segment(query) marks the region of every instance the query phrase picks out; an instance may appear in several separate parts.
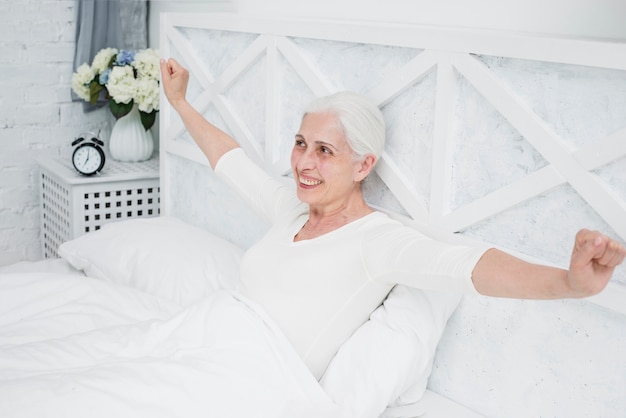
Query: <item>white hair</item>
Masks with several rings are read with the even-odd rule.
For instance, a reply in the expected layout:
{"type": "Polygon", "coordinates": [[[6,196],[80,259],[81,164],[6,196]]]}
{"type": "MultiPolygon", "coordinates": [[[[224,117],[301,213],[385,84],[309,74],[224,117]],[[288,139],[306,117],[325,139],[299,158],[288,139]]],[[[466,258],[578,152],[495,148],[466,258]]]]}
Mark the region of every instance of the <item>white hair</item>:
{"type": "Polygon", "coordinates": [[[360,159],[369,154],[375,155],[377,162],[383,151],[385,143],[385,122],[381,111],[375,104],[364,96],[353,92],[339,92],[334,94],[314,99],[305,110],[304,116],[310,113],[330,113],[336,115],[341,128],[355,156],[360,159]]]}

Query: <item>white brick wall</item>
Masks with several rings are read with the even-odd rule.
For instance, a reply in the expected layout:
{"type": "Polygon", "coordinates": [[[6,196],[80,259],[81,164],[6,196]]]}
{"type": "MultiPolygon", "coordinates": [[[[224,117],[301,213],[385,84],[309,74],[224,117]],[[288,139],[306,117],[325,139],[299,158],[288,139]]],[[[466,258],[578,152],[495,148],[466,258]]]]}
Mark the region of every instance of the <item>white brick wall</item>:
{"type": "Polygon", "coordinates": [[[24,260],[36,260],[41,258],[40,244],[39,171],[36,158],[54,155],[70,156],[71,150],[69,144],[76,135],[84,131],[102,129],[102,133],[107,136],[113,119],[105,108],[83,115],[82,103],[71,103],[70,86],[76,27],[77,0],[0,0],[0,172],[0,266],[24,260]]]}

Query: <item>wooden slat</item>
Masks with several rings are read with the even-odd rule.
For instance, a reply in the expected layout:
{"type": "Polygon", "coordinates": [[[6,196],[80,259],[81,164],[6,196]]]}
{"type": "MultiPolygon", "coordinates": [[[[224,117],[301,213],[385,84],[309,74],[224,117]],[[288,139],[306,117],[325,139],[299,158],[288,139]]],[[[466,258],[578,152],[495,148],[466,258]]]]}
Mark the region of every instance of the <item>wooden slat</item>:
{"type": "Polygon", "coordinates": [[[176,155],[184,159],[207,166],[209,166],[209,163],[207,159],[196,145],[192,143],[180,141],[168,141],[166,148],[162,151],[171,155],[176,155]]]}
{"type": "Polygon", "coordinates": [[[280,139],[279,135],[280,129],[279,125],[280,121],[279,106],[280,98],[278,97],[279,93],[276,87],[279,83],[278,62],[278,53],[275,36],[267,37],[265,60],[265,72],[264,76],[265,84],[264,89],[266,101],[265,102],[265,136],[264,140],[265,148],[264,150],[265,160],[268,164],[273,164],[280,159],[280,139]]]}
{"type": "Polygon", "coordinates": [[[418,219],[423,222],[428,219],[428,213],[427,209],[419,197],[415,192],[413,186],[406,179],[399,168],[393,162],[393,161],[385,151],[376,166],[376,172],[392,192],[404,209],[410,214],[413,219],[418,219]]]}
{"type": "Polygon", "coordinates": [[[248,18],[226,13],[217,13],[208,15],[196,16],[185,14],[170,14],[171,25],[204,28],[208,28],[256,33],[265,33],[286,36],[295,36],[314,39],[340,40],[348,42],[401,46],[450,52],[469,53],[607,68],[626,69],[626,42],[608,41],[560,36],[540,35],[526,33],[506,31],[437,27],[412,24],[339,20],[248,18]]]}
{"type": "Polygon", "coordinates": [[[535,197],[544,192],[564,183],[565,179],[550,165],[528,175],[521,179],[461,207],[442,217],[437,226],[449,232],[457,232],[509,209],[520,203],[535,197]]]}
{"type": "Polygon", "coordinates": [[[300,52],[297,46],[290,40],[282,36],[277,36],[276,41],[278,49],[287,61],[310,89],[315,96],[323,96],[331,93],[333,90],[332,84],[328,81],[326,77],[315,68],[310,65],[311,63],[307,62],[300,52]]]}
{"type": "Polygon", "coordinates": [[[428,74],[437,66],[437,54],[432,51],[424,51],[402,67],[386,76],[380,83],[369,91],[367,95],[377,102],[379,107],[384,106],[428,74]]]}
{"type": "Polygon", "coordinates": [[[573,153],[574,158],[582,165],[585,170],[590,171],[594,170],[626,156],[626,127],[608,136],[595,141],[591,144],[582,147],[573,153]]]}
{"type": "Polygon", "coordinates": [[[451,193],[453,151],[451,147],[450,122],[454,113],[454,101],[456,97],[456,79],[449,54],[441,54],[438,61],[434,131],[431,171],[430,206],[430,221],[439,224],[439,219],[445,214],[449,212],[449,205],[451,193]]]}
{"type": "Polygon", "coordinates": [[[259,35],[220,75],[216,76],[215,84],[216,86],[216,92],[222,93],[229,89],[233,83],[237,81],[241,75],[245,73],[263,56],[267,53],[268,42],[272,42],[266,35],[259,35]]]}

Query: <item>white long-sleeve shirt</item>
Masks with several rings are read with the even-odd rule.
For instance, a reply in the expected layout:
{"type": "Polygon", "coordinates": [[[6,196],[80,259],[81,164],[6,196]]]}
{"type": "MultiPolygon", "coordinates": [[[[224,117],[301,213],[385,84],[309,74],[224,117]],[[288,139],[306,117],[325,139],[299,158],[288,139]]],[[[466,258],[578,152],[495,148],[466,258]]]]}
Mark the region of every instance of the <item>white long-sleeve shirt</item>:
{"type": "Polygon", "coordinates": [[[427,289],[467,292],[476,292],[470,277],[475,265],[486,249],[452,245],[433,240],[380,212],[374,212],[317,238],[294,242],[294,237],[308,219],[308,206],[297,199],[295,189],[272,177],[251,161],[241,149],[235,149],[224,155],[216,165],[216,172],[252,205],[270,221],[272,226],[266,235],[245,253],[241,268],[241,293],[262,306],[283,331],[316,378],[320,378],[337,350],[380,304],[395,284],[427,289]]]}

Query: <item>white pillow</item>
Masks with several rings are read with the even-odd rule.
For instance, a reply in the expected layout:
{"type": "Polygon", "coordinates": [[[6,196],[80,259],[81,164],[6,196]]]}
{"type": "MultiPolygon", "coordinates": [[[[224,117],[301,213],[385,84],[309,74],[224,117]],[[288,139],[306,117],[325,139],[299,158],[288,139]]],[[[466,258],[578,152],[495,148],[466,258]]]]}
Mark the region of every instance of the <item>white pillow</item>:
{"type": "Polygon", "coordinates": [[[240,260],[243,252],[239,247],[207,231],[170,217],[157,217],[121,221],[106,224],[99,230],[64,243],[58,248],[58,254],[74,267],[85,272],[88,276],[133,287],[157,296],[172,300],[185,307],[206,296],[216,289],[235,289],[238,280],[240,260]]]}
{"type": "MultiPolygon", "coordinates": [[[[432,368],[436,348],[448,319],[458,305],[462,295],[454,293],[427,291],[396,285],[385,301],[355,333],[345,342],[332,360],[319,382],[333,400],[344,408],[345,416],[364,418],[369,417],[379,417],[388,406],[396,407],[418,403],[425,391],[432,368]]],[[[384,416],[393,417],[391,409],[384,416]]],[[[419,405],[415,405],[414,414],[419,409],[419,405]]]]}

